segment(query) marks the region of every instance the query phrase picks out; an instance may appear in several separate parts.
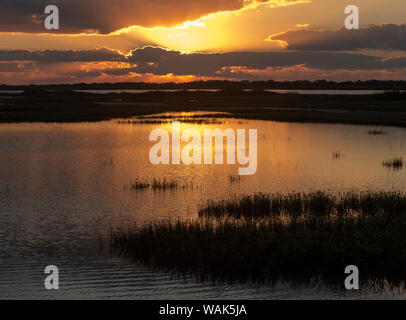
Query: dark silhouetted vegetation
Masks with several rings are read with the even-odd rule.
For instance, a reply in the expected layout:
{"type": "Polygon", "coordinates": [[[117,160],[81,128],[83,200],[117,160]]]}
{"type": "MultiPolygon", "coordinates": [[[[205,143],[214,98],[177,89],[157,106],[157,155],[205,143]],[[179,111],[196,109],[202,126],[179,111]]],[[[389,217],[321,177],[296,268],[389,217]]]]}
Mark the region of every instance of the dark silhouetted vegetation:
{"type": "Polygon", "coordinates": [[[241,176],[237,175],[231,175],[230,174],[229,179],[230,184],[236,184],[240,183],[241,179],[241,176]]]}
{"type": "Polygon", "coordinates": [[[164,221],[127,229],[113,229],[111,236],[111,245],[115,253],[145,264],[150,268],[162,270],[180,275],[191,275],[200,280],[214,280],[236,282],[275,283],[280,280],[298,284],[321,283],[328,286],[342,286],[345,277],[344,268],[348,265],[355,265],[362,271],[361,285],[370,285],[382,289],[384,284],[396,287],[403,286],[406,276],[406,194],[392,192],[376,192],[348,193],[336,197],[321,191],[308,194],[272,195],[257,194],[233,201],[209,203],[200,213],[214,218],[200,218],[190,221],[164,221]],[[224,218],[225,215],[239,218],[224,218]]]}
{"type": "Polygon", "coordinates": [[[372,129],[374,130],[370,130],[369,129],[368,134],[373,135],[383,135],[387,133],[382,129],[372,129]]]}
{"type": "Polygon", "coordinates": [[[168,191],[178,189],[186,189],[190,188],[193,189],[193,184],[191,183],[187,183],[179,184],[177,181],[173,180],[169,180],[165,178],[159,179],[155,178],[150,182],[136,179],[136,180],[130,183],[130,189],[137,192],[140,191],[148,190],[157,191],[168,191]]]}
{"type": "MultiPolygon", "coordinates": [[[[116,119],[126,119],[169,112],[188,112],[203,111],[207,113],[222,112],[227,112],[230,117],[237,119],[254,119],[290,122],[336,123],[384,126],[388,125],[406,127],[406,106],[403,99],[382,99],[379,94],[371,95],[331,95],[281,94],[258,90],[247,91],[239,90],[207,91],[159,91],[136,93],[114,93],[98,94],[94,93],[70,91],[66,89],[57,91],[48,91],[37,87],[33,87],[22,94],[0,94],[0,122],[64,122],[97,121],[116,119]]],[[[228,116],[217,116],[212,120],[199,118],[202,124],[212,121],[216,122],[216,118],[228,116]]],[[[160,123],[162,119],[143,119],[148,123],[160,123]]],[[[192,119],[183,119],[187,121],[196,121],[192,119]]]]}
{"type": "Polygon", "coordinates": [[[404,165],[404,162],[402,158],[400,156],[399,158],[389,159],[382,162],[382,164],[383,166],[391,169],[398,170],[402,169],[404,165]]]}
{"type": "Polygon", "coordinates": [[[204,217],[230,217],[239,218],[243,217],[248,218],[265,218],[285,215],[291,218],[299,218],[309,216],[349,216],[353,215],[366,216],[376,215],[382,213],[390,215],[397,215],[406,212],[406,195],[399,192],[351,192],[335,195],[321,191],[306,193],[296,193],[282,194],[278,193],[268,194],[261,193],[252,195],[246,195],[231,200],[209,201],[199,209],[199,216],[204,217]]]}
{"type": "Polygon", "coordinates": [[[195,115],[185,116],[150,116],[152,117],[143,116],[132,119],[119,120],[118,123],[121,124],[132,124],[136,125],[149,124],[157,124],[159,125],[171,123],[174,121],[179,121],[183,123],[187,123],[204,125],[219,124],[224,123],[218,118],[229,118],[229,115],[217,114],[210,114],[208,115],[199,115],[193,116],[195,115]]]}

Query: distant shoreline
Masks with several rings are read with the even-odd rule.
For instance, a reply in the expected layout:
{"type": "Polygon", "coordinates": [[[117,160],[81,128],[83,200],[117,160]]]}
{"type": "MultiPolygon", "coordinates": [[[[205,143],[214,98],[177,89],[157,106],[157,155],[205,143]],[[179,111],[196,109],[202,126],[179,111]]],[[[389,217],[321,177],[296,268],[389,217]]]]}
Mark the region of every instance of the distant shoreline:
{"type": "MultiPolygon", "coordinates": [[[[369,90],[361,89],[357,90],[339,89],[264,89],[260,91],[283,94],[319,95],[361,95],[382,94],[387,93],[392,91],[382,90],[369,90]]],[[[70,91],[76,92],[96,94],[106,94],[123,93],[138,94],[152,92],[179,92],[183,91],[196,92],[220,92],[225,90],[219,89],[210,89],[201,88],[197,89],[125,89],[106,89],[84,90],[79,90],[75,89],[70,91]]],[[[28,90],[33,90],[31,89],[26,89],[24,90],[0,90],[0,94],[21,94],[28,90]]],[[[252,92],[256,90],[252,89],[242,89],[239,91],[248,92],[252,92]]],[[[59,90],[44,89],[44,91],[52,92],[53,91],[57,91],[59,90]]],[[[406,90],[399,90],[396,92],[402,93],[406,92],[406,90]]]]}
{"type": "Polygon", "coordinates": [[[402,91],[393,91],[377,94],[360,95],[356,94],[351,95],[335,94],[312,94],[278,93],[261,90],[249,91],[245,90],[197,91],[154,91],[138,93],[109,93],[101,94],[68,90],[53,90],[42,88],[26,89],[22,94],[0,93],[0,122],[4,123],[23,122],[71,122],[98,121],[127,118],[144,115],[175,111],[210,111],[229,112],[233,118],[297,122],[357,124],[361,125],[406,127],[406,93],[402,91]]]}
{"type": "Polygon", "coordinates": [[[290,81],[276,81],[272,80],[256,81],[250,81],[244,80],[242,81],[211,80],[207,81],[198,81],[177,83],[171,82],[163,83],[141,82],[98,83],[49,84],[13,85],[0,84],[0,90],[23,90],[30,89],[53,90],[148,90],[179,89],[198,89],[241,90],[245,89],[260,90],[268,89],[275,90],[384,90],[388,91],[397,90],[406,90],[406,81],[400,80],[393,80],[381,81],[377,80],[355,81],[347,81],[339,82],[323,80],[307,81],[308,80],[290,81]]]}

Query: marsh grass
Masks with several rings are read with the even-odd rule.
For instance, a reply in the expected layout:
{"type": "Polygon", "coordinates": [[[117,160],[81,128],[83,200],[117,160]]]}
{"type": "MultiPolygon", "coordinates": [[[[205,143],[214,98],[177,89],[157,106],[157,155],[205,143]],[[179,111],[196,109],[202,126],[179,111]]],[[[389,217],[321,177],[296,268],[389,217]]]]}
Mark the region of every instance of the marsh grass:
{"type": "Polygon", "coordinates": [[[211,202],[198,213],[204,216],[193,220],[163,221],[132,228],[111,230],[110,244],[114,253],[142,263],[151,268],[172,273],[181,276],[192,276],[199,280],[208,280],[230,282],[247,282],[275,284],[279,281],[286,281],[296,285],[307,285],[314,283],[335,287],[341,287],[345,278],[344,269],[347,265],[356,265],[362,272],[361,285],[367,284],[381,290],[387,285],[393,288],[403,287],[406,276],[406,194],[392,192],[374,192],[348,193],[336,196],[323,192],[315,192],[307,194],[296,193],[287,195],[277,194],[270,195],[258,194],[228,201],[211,202]]]}
{"type": "Polygon", "coordinates": [[[195,114],[191,113],[192,114],[184,115],[168,114],[160,115],[140,116],[135,119],[118,120],[119,124],[156,124],[166,124],[171,123],[174,121],[180,121],[181,123],[200,124],[202,125],[207,124],[207,125],[214,124],[220,124],[224,123],[224,119],[232,118],[232,115],[228,113],[205,113],[201,114],[199,113],[195,114]]]}
{"type": "Polygon", "coordinates": [[[217,117],[229,118],[233,115],[227,112],[216,112],[208,113],[192,112],[194,111],[182,114],[170,113],[163,114],[149,115],[143,115],[136,118],[139,119],[156,119],[171,120],[181,119],[186,118],[184,119],[197,118],[219,118],[217,117]]]}
{"type": "Polygon", "coordinates": [[[398,288],[406,277],[406,236],[406,220],[404,214],[399,216],[381,215],[377,216],[330,219],[322,217],[312,217],[302,220],[295,220],[287,224],[277,219],[271,219],[258,222],[254,219],[199,220],[156,223],[138,228],[113,230],[111,234],[111,246],[116,254],[124,256],[134,261],[141,262],[150,268],[180,275],[192,276],[199,280],[206,280],[229,282],[268,284],[275,284],[279,281],[286,281],[296,285],[307,285],[316,280],[318,285],[341,287],[343,283],[345,266],[352,264],[357,266],[362,272],[361,285],[373,283],[376,288],[383,288],[384,283],[398,288]]]}
{"type": "Polygon", "coordinates": [[[151,189],[154,190],[161,190],[163,191],[176,189],[180,186],[179,185],[176,181],[173,180],[169,181],[164,178],[162,179],[164,180],[156,179],[154,178],[152,183],[151,185],[151,189]]]}
{"type": "Polygon", "coordinates": [[[321,191],[306,193],[299,193],[279,194],[281,193],[245,195],[234,199],[217,201],[209,201],[199,208],[198,213],[200,217],[230,217],[239,218],[243,217],[248,218],[264,218],[268,217],[286,215],[292,218],[311,216],[349,216],[353,215],[364,216],[369,216],[384,213],[384,214],[397,215],[406,211],[406,196],[399,192],[387,192],[383,191],[371,192],[361,192],[359,193],[351,192],[335,195],[321,191]]]}
{"type": "Polygon", "coordinates": [[[387,168],[389,168],[395,170],[399,170],[403,168],[404,164],[404,162],[402,158],[400,156],[399,158],[389,159],[386,160],[382,162],[382,165],[387,168]]]}
{"type": "Polygon", "coordinates": [[[368,133],[370,135],[383,135],[387,133],[382,129],[372,129],[374,130],[369,130],[368,133]]]}
{"type": "Polygon", "coordinates": [[[230,184],[236,184],[240,183],[241,180],[241,176],[237,175],[229,175],[229,180],[230,184]]]}
{"type": "Polygon", "coordinates": [[[130,183],[130,189],[134,191],[140,191],[148,189],[152,186],[151,185],[149,182],[136,180],[137,181],[133,181],[135,182],[130,183]]]}
{"type": "Polygon", "coordinates": [[[148,190],[157,191],[169,191],[179,189],[194,189],[193,183],[189,182],[184,182],[186,183],[181,184],[174,180],[169,180],[165,178],[161,179],[154,178],[151,182],[143,180],[136,180],[130,183],[130,189],[136,192],[148,190]]]}
{"type": "Polygon", "coordinates": [[[171,122],[173,121],[179,121],[182,123],[197,124],[204,125],[221,124],[224,122],[223,121],[215,119],[201,119],[195,118],[197,119],[189,118],[175,118],[172,120],[156,119],[134,120],[121,120],[117,123],[122,124],[131,124],[135,125],[152,124],[156,124],[160,125],[173,123],[171,122]]]}
{"type": "MultiPolygon", "coordinates": [[[[0,117],[0,122],[55,122],[60,123],[86,121],[101,121],[115,119],[129,119],[134,117],[171,112],[176,112],[204,111],[208,113],[223,112],[231,113],[234,119],[247,119],[268,120],[290,122],[359,124],[374,126],[395,126],[406,127],[406,118],[402,116],[405,110],[405,105],[403,97],[378,95],[360,96],[352,95],[315,95],[279,94],[262,91],[245,92],[241,91],[213,92],[160,92],[156,91],[144,93],[121,93],[103,94],[101,103],[101,94],[96,94],[71,91],[83,89],[85,86],[60,86],[43,88],[18,88],[26,91],[22,95],[10,96],[2,111],[7,111],[4,117],[0,117]],[[316,106],[322,110],[340,109],[344,112],[309,112],[309,106],[316,106]],[[270,106],[279,110],[263,109],[270,106]],[[197,102],[191,104],[192,99],[197,102]],[[379,112],[365,112],[367,111],[381,111],[379,112]]],[[[89,88],[94,89],[93,84],[89,88]]]]}

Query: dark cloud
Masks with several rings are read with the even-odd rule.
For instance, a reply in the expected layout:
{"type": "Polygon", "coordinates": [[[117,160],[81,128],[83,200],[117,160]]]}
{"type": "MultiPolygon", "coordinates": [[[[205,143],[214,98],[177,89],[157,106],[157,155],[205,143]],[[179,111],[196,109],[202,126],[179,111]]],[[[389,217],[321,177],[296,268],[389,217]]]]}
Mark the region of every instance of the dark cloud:
{"type": "Polygon", "coordinates": [[[357,30],[349,30],[343,29],[336,31],[313,31],[309,30],[291,31],[270,37],[270,41],[283,41],[287,43],[287,49],[294,50],[318,50],[341,51],[350,51],[360,49],[399,50],[406,50],[406,25],[384,24],[386,25],[377,25],[366,28],[361,28],[357,30]]]}
{"type": "Polygon", "coordinates": [[[19,64],[14,62],[10,63],[0,63],[0,73],[10,72],[14,72],[21,71],[19,68],[19,64]]]}
{"type": "MultiPolygon", "coordinates": [[[[208,14],[226,10],[231,11],[240,9],[252,3],[268,2],[270,0],[53,0],[50,4],[50,0],[0,0],[0,31],[20,32],[46,32],[43,26],[43,15],[46,5],[52,4],[57,5],[60,11],[61,23],[59,32],[66,33],[89,32],[109,33],[116,30],[134,25],[146,27],[165,26],[171,26],[179,24],[185,21],[192,21],[208,14]]],[[[294,2],[295,0],[287,0],[294,2]]]]}
{"type": "Polygon", "coordinates": [[[344,69],[353,70],[361,70],[359,69],[371,70],[391,68],[401,68],[406,67],[406,59],[401,58],[384,60],[382,58],[368,55],[352,53],[312,52],[238,52],[216,53],[201,53],[185,54],[175,51],[168,51],[161,48],[149,47],[133,50],[128,57],[129,62],[137,64],[136,72],[143,73],[164,74],[173,73],[177,75],[184,75],[213,76],[224,67],[240,66],[252,69],[262,70],[268,68],[280,68],[301,65],[310,68],[328,70],[344,69]]]}
{"type": "Polygon", "coordinates": [[[50,50],[40,51],[18,50],[0,50],[0,61],[30,61],[50,63],[65,62],[87,62],[110,61],[124,61],[125,57],[116,51],[103,48],[99,49],[85,50],[78,51],[70,50],[50,50]]]}
{"type": "Polygon", "coordinates": [[[131,51],[128,55],[104,48],[84,51],[34,51],[18,50],[12,51],[0,50],[0,64],[13,63],[13,65],[2,67],[8,71],[25,72],[25,65],[36,65],[38,70],[47,70],[53,73],[66,76],[70,74],[76,79],[83,77],[96,77],[104,75],[123,77],[133,73],[140,74],[148,74],[157,76],[171,74],[178,76],[187,75],[193,75],[197,77],[230,77],[235,69],[243,77],[245,71],[254,70],[261,72],[269,69],[278,70],[289,68],[297,68],[309,70],[319,70],[327,73],[333,73],[338,70],[345,70],[349,72],[366,71],[379,71],[396,70],[406,68],[406,58],[385,59],[370,55],[350,53],[344,53],[317,51],[251,52],[203,53],[184,54],[177,51],[171,51],[156,47],[146,47],[131,51]]]}

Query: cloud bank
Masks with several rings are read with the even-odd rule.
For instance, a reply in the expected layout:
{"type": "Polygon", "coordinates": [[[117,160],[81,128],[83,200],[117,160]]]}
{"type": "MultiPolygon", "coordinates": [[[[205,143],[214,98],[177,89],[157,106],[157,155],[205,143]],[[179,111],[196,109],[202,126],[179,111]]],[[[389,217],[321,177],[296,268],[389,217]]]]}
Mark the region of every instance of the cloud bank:
{"type": "Polygon", "coordinates": [[[309,68],[314,68],[326,70],[342,69],[355,70],[361,69],[368,70],[400,68],[406,67],[406,58],[398,58],[386,59],[375,56],[357,53],[349,53],[314,51],[254,52],[199,53],[185,53],[167,50],[163,48],[147,46],[143,48],[135,49],[126,54],[121,53],[117,51],[104,48],[78,51],[70,50],[53,50],[39,51],[17,50],[0,50],[0,61],[24,61],[39,62],[43,64],[58,63],[101,62],[121,62],[133,66],[134,70],[141,73],[166,74],[170,73],[181,75],[215,76],[223,67],[243,67],[255,69],[265,69],[269,67],[279,68],[297,65],[303,65],[309,68]]]}
{"type": "Polygon", "coordinates": [[[388,50],[395,50],[406,51],[406,25],[386,24],[372,26],[365,28],[361,28],[357,30],[348,30],[344,29],[333,31],[318,31],[306,30],[290,31],[269,37],[267,41],[276,41],[283,44],[286,49],[293,50],[353,51],[354,50],[365,49],[388,50]]]}
{"type": "MultiPolygon", "coordinates": [[[[70,0],[54,0],[52,4],[57,5],[60,12],[60,33],[101,33],[105,34],[135,25],[149,28],[161,26],[168,27],[181,24],[186,21],[194,21],[207,15],[225,11],[237,11],[244,8],[253,7],[263,4],[284,5],[302,1],[298,0],[170,0],[70,0]]],[[[45,7],[50,4],[48,0],[1,0],[0,5],[0,32],[47,32],[43,25],[45,7]]]]}
{"type": "Polygon", "coordinates": [[[126,55],[117,51],[104,48],[78,51],[66,50],[31,51],[23,50],[0,50],[0,82],[10,83],[10,79],[26,83],[61,81],[72,82],[127,81],[131,80],[138,81],[148,80],[183,81],[217,78],[224,79],[283,79],[303,77],[303,79],[325,78],[334,80],[340,75],[341,79],[358,77],[381,78],[388,75],[403,77],[406,69],[406,57],[387,59],[371,55],[356,53],[317,51],[252,52],[200,53],[185,54],[178,51],[172,51],[157,47],[145,47],[133,50],[126,55]]]}

